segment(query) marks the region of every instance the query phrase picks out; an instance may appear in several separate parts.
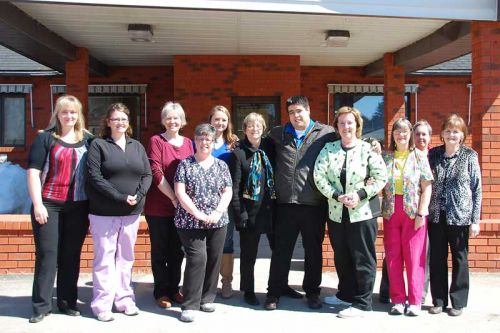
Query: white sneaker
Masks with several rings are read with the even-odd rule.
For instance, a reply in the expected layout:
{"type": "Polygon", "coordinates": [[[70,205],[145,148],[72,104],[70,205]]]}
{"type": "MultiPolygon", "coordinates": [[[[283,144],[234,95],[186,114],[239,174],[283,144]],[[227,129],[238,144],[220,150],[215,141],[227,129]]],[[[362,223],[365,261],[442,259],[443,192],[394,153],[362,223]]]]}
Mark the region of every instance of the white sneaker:
{"type": "Polygon", "coordinates": [[[111,312],[109,311],[104,311],[106,312],[102,312],[97,315],[97,320],[104,322],[109,322],[114,320],[114,317],[113,317],[111,312]]]}
{"type": "Polygon", "coordinates": [[[200,310],[204,312],[214,312],[216,309],[216,307],[214,303],[205,303],[200,305],[200,310]]]}
{"type": "Polygon", "coordinates": [[[421,312],[421,305],[409,305],[407,312],[407,315],[410,316],[419,316],[421,312]]]}
{"type": "Polygon", "coordinates": [[[328,296],[324,298],[324,303],[331,305],[337,306],[341,305],[346,306],[351,306],[351,303],[343,301],[335,296],[328,296]]]}
{"type": "Polygon", "coordinates": [[[339,318],[355,318],[364,317],[364,313],[365,311],[350,306],[350,307],[339,312],[338,315],[339,318]]]}
{"type": "Polygon", "coordinates": [[[139,314],[139,309],[134,305],[129,307],[124,311],[124,313],[125,315],[130,316],[135,316],[139,314]]]}
{"type": "Polygon", "coordinates": [[[389,313],[392,315],[403,315],[405,311],[405,305],[401,303],[397,303],[399,304],[396,304],[391,308],[389,313]]]}
{"type": "Polygon", "coordinates": [[[180,320],[184,322],[193,322],[195,319],[195,310],[183,310],[181,313],[180,320]]]}

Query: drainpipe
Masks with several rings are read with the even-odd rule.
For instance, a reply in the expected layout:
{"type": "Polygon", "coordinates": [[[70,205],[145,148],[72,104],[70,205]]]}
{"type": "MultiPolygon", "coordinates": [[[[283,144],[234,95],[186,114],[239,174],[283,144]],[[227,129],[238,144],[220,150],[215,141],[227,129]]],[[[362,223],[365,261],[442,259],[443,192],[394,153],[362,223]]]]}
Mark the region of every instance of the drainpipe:
{"type": "Polygon", "coordinates": [[[472,84],[470,83],[466,85],[469,90],[469,94],[468,107],[468,126],[470,126],[471,122],[471,115],[472,97],[472,84]]]}

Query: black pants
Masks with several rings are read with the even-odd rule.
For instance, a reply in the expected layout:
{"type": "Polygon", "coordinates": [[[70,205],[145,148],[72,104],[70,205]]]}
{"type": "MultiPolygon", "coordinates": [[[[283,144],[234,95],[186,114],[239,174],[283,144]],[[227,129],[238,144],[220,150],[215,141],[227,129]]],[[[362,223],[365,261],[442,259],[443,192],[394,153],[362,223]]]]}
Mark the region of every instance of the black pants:
{"type": "Polygon", "coordinates": [[[44,201],[43,203],[48,212],[48,222],[42,225],[35,220],[32,207],[31,217],[36,253],[32,298],[33,313],[38,315],[52,311],[52,292],[57,272],[57,303],[60,308],[68,307],[74,309],[77,301],[77,288],[80,266],[81,249],[88,230],[88,201],[59,203],[44,201]]]}
{"type": "Polygon", "coordinates": [[[319,295],[322,276],[322,243],[324,238],[326,215],[327,210],[326,206],[323,207],[292,204],[279,204],[276,208],[276,215],[274,239],[275,241],[275,248],[272,254],[270,269],[270,274],[268,284],[268,295],[271,296],[279,297],[288,285],[288,276],[290,268],[292,255],[299,232],[301,233],[305,253],[304,270],[304,277],[302,287],[307,296],[319,295]]]}
{"type": "MultiPolygon", "coordinates": [[[[388,300],[390,299],[389,292],[389,281],[386,262],[384,257],[382,269],[382,276],[380,284],[379,295],[379,299],[388,300]]],[[[424,282],[424,287],[422,297],[422,304],[423,304],[428,293],[430,281],[430,250],[429,239],[427,240],[426,257],[426,262],[424,282]]]]}
{"type": "Polygon", "coordinates": [[[344,301],[352,303],[353,307],[363,310],[368,311],[372,310],[372,295],[376,274],[376,260],[375,243],[378,227],[376,218],[369,220],[351,223],[338,223],[331,221],[328,222],[329,237],[334,251],[334,261],[339,281],[337,297],[344,301]]]}
{"type": "MultiPolygon", "coordinates": [[[[261,234],[259,230],[244,229],[239,231],[240,237],[240,273],[241,277],[240,284],[240,290],[246,292],[254,292],[255,283],[254,276],[254,271],[261,234]]],[[[266,234],[270,244],[272,243],[272,234],[266,234]]]]}
{"type": "Polygon", "coordinates": [[[154,289],[153,294],[156,299],[166,296],[171,297],[179,291],[179,285],[181,278],[181,268],[184,255],[181,242],[178,235],[177,230],[174,224],[174,217],[166,217],[150,216],[146,215],[146,220],[148,224],[151,247],[151,264],[154,281],[154,289]]]}
{"type": "Polygon", "coordinates": [[[199,310],[201,304],[212,303],[214,302],[216,295],[219,272],[227,226],[215,229],[178,229],[178,233],[186,254],[186,265],[184,273],[184,280],[182,289],[184,296],[184,301],[182,305],[182,310],[199,310]]]}
{"type": "Polygon", "coordinates": [[[446,220],[446,214],[442,212],[439,219],[439,223],[429,223],[430,257],[430,278],[431,292],[434,306],[439,306],[446,307],[448,304],[448,245],[449,243],[452,259],[452,276],[449,294],[453,308],[462,308],[467,306],[469,286],[468,251],[469,226],[459,226],[447,225],[446,220]]]}

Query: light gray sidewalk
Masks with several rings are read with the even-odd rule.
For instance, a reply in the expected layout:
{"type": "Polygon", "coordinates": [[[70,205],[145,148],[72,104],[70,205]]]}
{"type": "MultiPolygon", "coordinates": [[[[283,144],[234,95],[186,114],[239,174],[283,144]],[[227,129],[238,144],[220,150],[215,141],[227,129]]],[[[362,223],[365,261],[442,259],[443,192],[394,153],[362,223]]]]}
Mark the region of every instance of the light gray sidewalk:
{"type": "MultiPolygon", "coordinates": [[[[69,317],[56,312],[37,324],[27,323],[31,313],[30,302],[32,275],[8,275],[0,276],[0,333],[19,332],[89,332],[93,333],[130,332],[205,332],[257,332],[262,333],[273,332],[367,332],[399,332],[454,332],[500,332],[500,274],[471,274],[471,291],[469,299],[469,306],[461,317],[452,318],[445,314],[433,315],[423,312],[420,317],[390,316],[387,312],[391,306],[378,303],[377,298],[378,294],[374,294],[374,311],[366,314],[365,318],[351,319],[340,319],[335,316],[341,308],[335,308],[325,304],[321,310],[310,310],[304,300],[296,300],[282,297],[277,311],[265,311],[262,306],[254,307],[247,306],[242,299],[242,295],[239,291],[229,300],[216,299],[217,309],[214,313],[199,313],[194,323],[184,323],[179,321],[180,308],[176,306],[167,310],[158,308],[153,301],[152,292],[153,288],[151,275],[134,275],[133,279],[137,298],[137,304],[141,311],[137,317],[129,317],[116,312],[114,322],[102,323],[93,318],[89,305],[92,294],[92,278],[90,274],[82,274],[79,283],[79,307],[82,311],[82,317],[69,317]]],[[[270,259],[266,253],[263,258],[259,258],[256,267],[256,291],[262,303],[265,297],[270,259]]],[[[296,252],[289,278],[290,284],[300,290],[303,275],[300,245],[296,252]]],[[[335,272],[323,273],[322,296],[333,295],[338,282],[335,272]]],[[[239,287],[238,258],[235,263],[235,287],[239,287]]],[[[378,292],[379,274],[374,292],[378,292]]],[[[430,296],[425,304],[430,305],[430,296]]]]}
{"type": "MultiPolygon", "coordinates": [[[[54,313],[38,324],[27,323],[31,312],[30,298],[32,275],[12,275],[0,276],[0,332],[90,332],[94,333],[105,332],[276,332],[321,332],[325,331],[338,332],[450,332],[500,332],[500,274],[472,274],[469,306],[461,317],[453,318],[445,314],[431,315],[424,312],[417,318],[388,316],[389,305],[384,305],[374,302],[374,310],[362,319],[342,319],[335,317],[339,309],[325,305],[320,311],[309,310],[306,305],[305,301],[281,298],[278,311],[266,311],[261,307],[249,307],[244,303],[240,291],[230,300],[217,299],[217,310],[213,313],[199,313],[195,322],[187,324],[178,320],[180,310],[178,306],[167,310],[158,308],[152,300],[152,275],[134,275],[134,282],[138,305],[142,311],[137,317],[128,317],[120,313],[115,313],[115,321],[108,323],[99,322],[92,317],[89,306],[92,291],[90,274],[82,274],[79,291],[83,316],[74,318],[54,313]]],[[[257,276],[256,281],[258,296],[263,302],[266,290],[269,259],[258,259],[256,272],[257,276]]],[[[323,273],[322,296],[333,294],[338,281],[334,273],[323,273]]],[[[299,288],[301,284],[302,271],[292,271],[290,275],[290,284],[299,288]]],[[[235,275],[235,286],[238,286],[239,276],[235,275]]],[[[301,266],[301,262],[295,262],[295,267],[301,266]]]]}

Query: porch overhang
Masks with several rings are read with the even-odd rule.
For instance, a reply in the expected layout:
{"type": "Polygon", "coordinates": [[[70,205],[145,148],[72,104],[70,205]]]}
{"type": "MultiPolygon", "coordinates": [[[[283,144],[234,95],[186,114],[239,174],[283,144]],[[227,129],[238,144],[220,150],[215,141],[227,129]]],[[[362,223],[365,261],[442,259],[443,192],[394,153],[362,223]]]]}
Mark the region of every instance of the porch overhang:
{"type": "MultiPolygon", "coordinates": [[[[435,32],[399,50],[394,53],[395,65],[404,67],[405,73],[409,73],[447,61],[464,55],[471,52],[471,26],[469,22],[450,22],[439,29],[435,32]]],[[[383,59],[381,58],[365,66],[365,76],[378,76],[383,74],[384,70],[383,59]]]]}
{"type": "MultiPolygon", "coordinates": [[[[7,2],[0,2],[0,44],[22,55],[59,72],[64,72],[66,60],[76,60],[76,46],[66,40],[47,28],[12,4],[7,2]]],[[[89,69],[91,73],[98,75],[105,75],[107,71],[106,65],[90,55],[89,60],[89,69]]]]}
{"type": "Polygon", "coordinates": [[[494,21],[498,20],[498,0],[409,0],[405,1],[397,0],[363,1],[334,1],[330,0],[316,1],[290,0],[286,1],[266,0],[243,1],[203,0],[164,0],[160,1],[152,0],[144,0],[140,1],[132,0],[29,0],[25,2],[32,2],[98,5],[151,8],[166,8],[212,10],[235,11],[251,11],[262,12],[311,14],[369,16],[419,18],[434,18],[452,20],[485,20],[494,21]]]}

